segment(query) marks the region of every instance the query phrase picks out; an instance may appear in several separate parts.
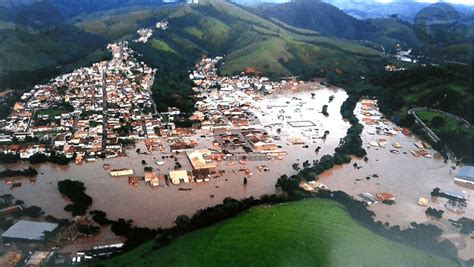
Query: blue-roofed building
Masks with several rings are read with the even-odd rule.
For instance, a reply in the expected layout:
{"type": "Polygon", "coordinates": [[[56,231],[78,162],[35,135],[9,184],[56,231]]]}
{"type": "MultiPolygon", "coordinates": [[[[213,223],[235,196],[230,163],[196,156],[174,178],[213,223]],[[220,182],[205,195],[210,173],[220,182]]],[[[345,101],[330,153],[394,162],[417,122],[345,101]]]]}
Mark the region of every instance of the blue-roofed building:
{"type": "Polygon", "coordinates": [[[47,232],[54,232],[58,228],[58,224],[54,223],[40,222],[21,220],[16,223],[3,233],[2,237],[3,237],[4,241],[17,240],[40,241],[44,240],[47,232]]]}
{"type": "Polygon", "coordinates": [[[461,169],[456,175],[454,179],[457,181],[467,183],[474,184],[474,166],[465,166],[461,168],[461,169]]]}

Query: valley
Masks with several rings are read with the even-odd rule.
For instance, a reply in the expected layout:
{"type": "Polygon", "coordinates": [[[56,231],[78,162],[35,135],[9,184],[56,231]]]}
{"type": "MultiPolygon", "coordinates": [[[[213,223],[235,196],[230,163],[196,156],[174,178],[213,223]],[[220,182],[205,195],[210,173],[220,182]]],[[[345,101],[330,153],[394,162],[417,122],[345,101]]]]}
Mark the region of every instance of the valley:
{"type": "MultiPolygon", "coordinates": [[[[342,10],[326,2],[310,0],[242,5],[230,1],[210,0],[176,1],[87,1],[81,4],[62,0],[10,0],[0,5],[0,56],[0,261],[10,266],[42,264],[48,266],[91,265],[122,266],[167,265],[329,265],[469,266],[474,260],[474,223],[472,125],[472,10],[458,5],[417,3],[412,10],[386,16],[371,16],[355,10],[342,10]]],[[[397,7],[396,3],[377,3],[397,7]]]]}

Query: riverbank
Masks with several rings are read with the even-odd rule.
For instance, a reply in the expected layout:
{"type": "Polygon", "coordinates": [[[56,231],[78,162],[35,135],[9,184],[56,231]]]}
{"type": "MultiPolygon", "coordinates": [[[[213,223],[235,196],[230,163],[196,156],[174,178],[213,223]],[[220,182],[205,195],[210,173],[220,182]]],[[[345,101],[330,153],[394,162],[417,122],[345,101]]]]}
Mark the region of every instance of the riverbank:
{"type": "Polygon", "coordinates": [[[253,265],[266,266],[282,265],[325,266],[356,265],[381,266],[388,265],[456,266],[456,262],[436,256],[427,254],[411,247],[394,242],[375,234],[352,219],[341,205],[334,201],[319,199],[310,199],[271,206],[255,207],[238,216],[207,228],[201,229],[178,238],[168,245],[157,250],[153,250],[153,242],[149,242],[130,252],[107,261],[106,266],[124,265],[131,266],[143,266],[158,262],[166,266],[201,265],[219,266],[227,264],[243,266],[253,265]]]}

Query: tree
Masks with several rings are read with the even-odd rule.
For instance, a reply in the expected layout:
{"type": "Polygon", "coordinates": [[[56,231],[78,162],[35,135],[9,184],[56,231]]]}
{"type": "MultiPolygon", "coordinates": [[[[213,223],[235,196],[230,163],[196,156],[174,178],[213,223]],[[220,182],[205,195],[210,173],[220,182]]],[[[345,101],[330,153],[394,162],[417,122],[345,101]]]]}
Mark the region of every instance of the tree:
{"type": "Polygon", "coordinates": [[[175,223],[176,227],[182,231],[185,231],[189,229],[191,225],[191,220],[188,216],[184,215],[181,215],[176,218],[175,223]]]}
{"type": "Polygon", "coordinates": [[[444,125],[444,121],[443,117],[439,116],[436,116],[432,118],[431,123],[433,127],[438,128],[444,125]]]}

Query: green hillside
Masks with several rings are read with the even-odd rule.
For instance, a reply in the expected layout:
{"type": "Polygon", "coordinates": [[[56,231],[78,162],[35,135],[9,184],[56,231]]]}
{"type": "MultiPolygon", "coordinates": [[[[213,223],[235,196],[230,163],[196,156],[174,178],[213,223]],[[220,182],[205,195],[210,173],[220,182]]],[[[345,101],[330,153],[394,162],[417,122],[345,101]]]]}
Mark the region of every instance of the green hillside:
{"type": "Polygon", "coordinates": [[[421,41],[418,39],[413,29],[411,24],[400,20],[396,18],[392,18],[380,18],[372,19],[367,21],[372,27],[373,29],[367,37],[367,39],[376,44],[382,44],[389,53],[394,53],[397,45],[399,45],[404,48],[416,48],[422,45],[421,41]]]}
{"type": "Polygon", "coordinates": [[[158,68],[157,79],[152,89],[154,98],[159,110],[167,110],[168,106],[176,106],[187,112],[192,110],[194,104],[189,97],[192,92],[187,72],[202,55],[215,56],[225,56],[225,62],[220,69],[223,74],[230,75],[246,71],[250,66],[258,73],[274,78],[278,78],[297,74],[306,79],[318,77],[329,77],[333,80],[341,79],[352,80],[371,73],[371,66],[375,63],[380,68],[386,59],[380,52],[365,46],[349,41],[321,35],[319,32],[294,27],[277,20],[264,18],[230,2],[211,0],[204,0],[196,5],[184,5],[152,10],[136,10],[98,16],[90,15],[74,25],[93,35],[105,36],[109,40],[136,38],[136,30],[142,27],[152,27],[158,21],[165,19],[169,22],[169,28],[165,31],[155,31],[153,38],[145,44],[131,43],[132,49],[143,55],[141,59],[151,66],[158,68]]]}
{"type": "MultiPolygon", "coordinates": [[[[91,33],[108,37],[112,39],[127,37],[140,27],[149,26],[161,19],[167,19],[170,25],[167,31],[159,32],[157,37],[160,41],[160,46],[154,46],[158,53],[165,53],[173,51],[190,66],[201,54],[216,55],[226,55],[226,63],[223,68],[223,73],[230,74],[244,71],[249,67],[256,68],[258,72],[274,77],[293,75],[302,75],[309,77],[321,76],[321,69],[329,71],[340,69],[342,73],[350,74],[356,77],[363,75],[367,70],[362,60],[369,58],[381,58],[382,54],[370,48],[351,42],[323,36],[318,32],[296,28],[277,21],[264,18],[229,2],[208,0],[200,1],[200,5],[185,5],[172,8],[152,11],[135,11],[129,14],[122,14],[107,16],[80,22],[77,26],[91,33]],[[324,60],[331,57],[335,60],[324,60]]],[[[151,62],[157,65],[164,64],[161,62],[151,62]]]]}
{"type": "Polygon", "coordinates": [[[105,262],[105,266],[224,266],[228,265],[235,266],[364,266],[447,266],[456,265],[455,262],[422,252],[408,246],[391,241],[377,235],[355,222],[341,206],[332,200],[311,199],[268,207],[260,207],[254,208],[239,216],[210,227],[187,234],[173,241],[169,245],[157,250],[152,249],[152,242],[146,243],[136,249],[105,262]]]}
{"type": "Polygon", "coordinates": [[[321,1],[311,0],[300,0],[279,4],[261,4],[255,8],[257,13],[264,17],[274,18],[287,23],[301,28],[315,30],[325,35],[349,39],[360,39],[365,36],[370,29],[370,25],[347,14],[343,11],[332,5],[321,1]]]}
{"type": "Polygon", "coordinates": [[[75,27],[66,25],[39,30],[33,30],[17,25],[11,27],[11,23],[9,27],[0,27],[0,37],[2,41],[0,44],[0,90],[8,88],[17,89],[25,89],[45,80],[53,77],[61,71],[60,67],[65,68],[71,64],[75,65],[78,61],[87,61],[89,55],[92,55],[89,61],[96,61],[101,58],[97,52],[98,49],[104,49],[106,44],[103,38],[82,31],[75,27]]]}
{"type": "Polygon", "coordinates": [[[412,48],[414,53],[436,61],[453,60],[472,64],[472,49],[469,45],[473,42],[473,17],[463,15],[450,5],[446,3],[436,3],[420,9],[413,22],[404,21],[398,17],[394,11],[394,15],[364,20],[354,18],[336,7],[318,0],[296,0],[281,4],[264,4],[258,5],[252,9],[263,17],[281,21],[292,26],[317,31],[325,35],[351,40],[379,50],[382,46],[385,51],[394,54],[398,45],[405,49],[412,48]]]}

